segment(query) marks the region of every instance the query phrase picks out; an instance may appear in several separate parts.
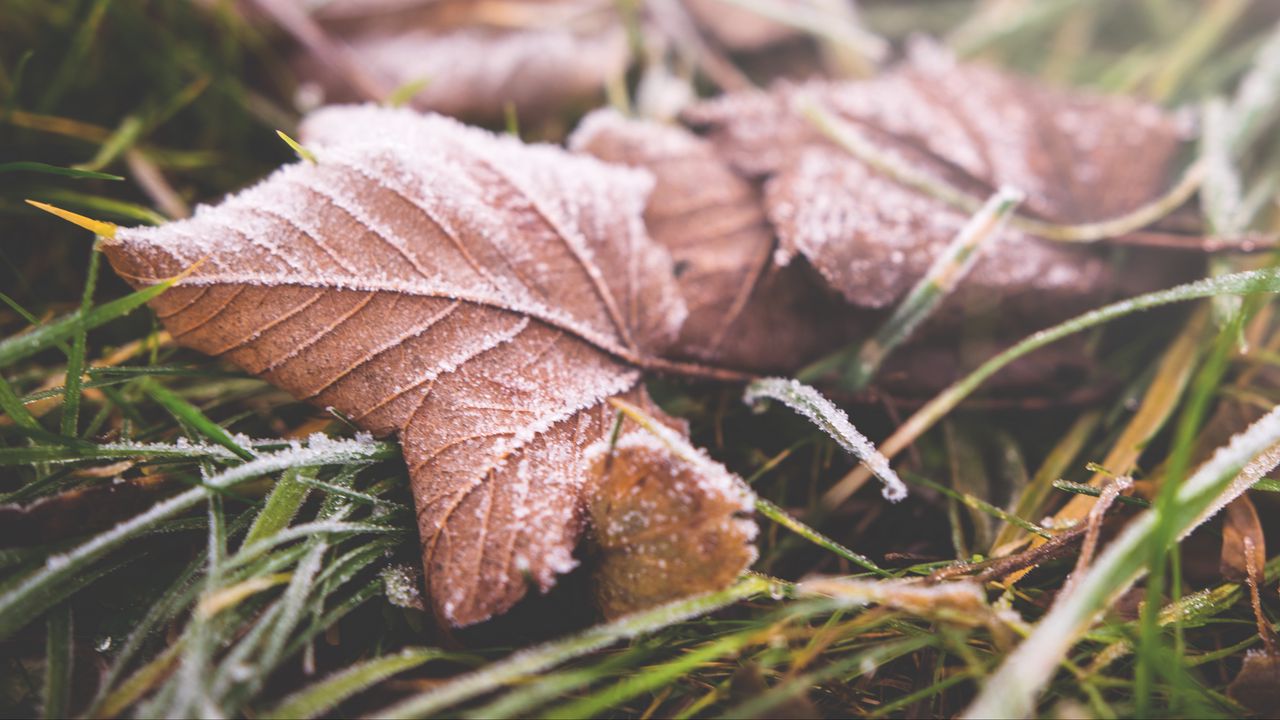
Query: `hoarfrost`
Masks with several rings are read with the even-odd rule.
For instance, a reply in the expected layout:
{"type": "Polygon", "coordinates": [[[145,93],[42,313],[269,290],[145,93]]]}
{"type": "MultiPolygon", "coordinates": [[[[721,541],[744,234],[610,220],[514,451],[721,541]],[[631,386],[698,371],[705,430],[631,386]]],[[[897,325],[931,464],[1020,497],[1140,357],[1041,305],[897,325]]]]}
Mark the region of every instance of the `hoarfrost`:
{"type": "Polygon", "coordinates": [[[874,445],[853,426],[846,413],[811,387],[793,379],[779,378],[767,378],[751,382],[744,395],[744,402],[753,406],[760,400],[766,398],[777,400],[803,415],[834,439],[848,452],[858,458],[883,484],[882,495],[893,503],[907,497],[906,486],[892,469],[887,459],[876,449],[874,445]]]}

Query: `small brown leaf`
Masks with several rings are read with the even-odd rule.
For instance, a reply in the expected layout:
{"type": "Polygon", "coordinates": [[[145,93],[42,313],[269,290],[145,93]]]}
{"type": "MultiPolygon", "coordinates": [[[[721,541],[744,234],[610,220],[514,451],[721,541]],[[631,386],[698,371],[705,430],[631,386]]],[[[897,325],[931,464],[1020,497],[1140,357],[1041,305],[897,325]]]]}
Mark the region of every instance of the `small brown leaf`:
{"type": "Polygon", "coordinates": [[[544,591],[576,563],[572,553],[585,519],[586,448],[607,437],[615,416],[604,400],[619,395],[648,408],[636,366],[674,342],[685,313],[667,253],[647,237],[641,217],[651,182],[645,174],[543,146],[529,146],[439,117],[373,107],[346,107],[322,111],[305,121],[301,137],[319,160],[285,167],[254,187],[182,221],[157,228],[121,229],[103,248],[116,271],[136,286],[147,286],[205,259],[189,278],[151,303],[177,342],[226,359],[316,405],[334,407],[366,430],[401,436],[417,506],[426,580],[436,614],[456,626],[474,623],[506,610],[533,585],[544,591]]]}
{"type": "Polygon", "coordinates": [[[621,436],[612,448],[603,443],[594,449],[589,511],[601,557],[597,578],[597,598],[606,617],[612,618],[688,595],[713,590],[732,582],[756,557],[754,523],[742,516],[753,512],[752,496],[741,481],[670,433],[659,436],[647,430],[636,430],[621,436]]]}
{"type": "MultiPolygon", "coordinates": [[[[691,108],[685,118],[710,132],[710,138],[743,174],[767,179],[765,202],[781,243],[781,259],[805,256],[848,301],[868,307],[890,307],[908,291],[965,221],[966,213],[886,177],[833,144],[804,112],[808,106],[820,107],[870,144],[931,179],[953,187],[977,201],[1006,184],[1027,192],[1026,212],[1040,219],[1064,224],[1105,220],[1135,209],[1159,196],[1168,182],[1170,166],[1184,139],[1180,124],[1157,109],[1131,100],[1056,90],[982,66],[961,64],[935,47],[916,48],[910,61],[895,71],[869,81],[780,84],[769,92],[736,93],[691,108]]],[[[1005,327],[1066,317],[1117,291],[1138,292],[1153,281],[1129,272],[1122,289],[1099,247],[1068,246],[1007,229],[1001,243],[984,255],[943,313],[976,303],[999,314],[1005,327]]]]}

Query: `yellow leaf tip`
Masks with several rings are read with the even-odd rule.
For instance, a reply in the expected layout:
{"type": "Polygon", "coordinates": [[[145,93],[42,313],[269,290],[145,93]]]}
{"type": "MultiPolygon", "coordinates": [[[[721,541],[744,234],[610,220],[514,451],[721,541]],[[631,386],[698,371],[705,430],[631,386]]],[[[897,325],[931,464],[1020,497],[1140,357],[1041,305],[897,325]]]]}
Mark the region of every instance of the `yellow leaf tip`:
{"type": "Polygon", "coordinates": [[[109,222],[96,220],[49,204],[26,198],[26,203],[43,211],[47,212],[73,224],[90,231],[103,238],[114,238],[118,226],[109,222]]]}

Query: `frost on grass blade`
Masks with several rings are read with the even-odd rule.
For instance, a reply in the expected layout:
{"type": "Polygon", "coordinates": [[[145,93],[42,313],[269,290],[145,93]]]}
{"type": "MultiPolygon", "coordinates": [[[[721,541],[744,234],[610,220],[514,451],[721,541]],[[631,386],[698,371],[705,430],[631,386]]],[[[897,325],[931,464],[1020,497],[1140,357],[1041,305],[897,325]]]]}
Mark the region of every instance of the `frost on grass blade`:
{"type": "Polygon", "coordinates": [[[744,395],[744,402],[751,405],[764,398],[780,401],[806,417],[833,438],[847,451],[859,459],[884,485],[882,493],[886,499],[895,502],[905,498],[907,494],[906,486],[891,468],[888,461],[867,438],[857,431],[844,412],[811,387],[792,379],[780,378],[767,378],[751,382],[744,395]]]}

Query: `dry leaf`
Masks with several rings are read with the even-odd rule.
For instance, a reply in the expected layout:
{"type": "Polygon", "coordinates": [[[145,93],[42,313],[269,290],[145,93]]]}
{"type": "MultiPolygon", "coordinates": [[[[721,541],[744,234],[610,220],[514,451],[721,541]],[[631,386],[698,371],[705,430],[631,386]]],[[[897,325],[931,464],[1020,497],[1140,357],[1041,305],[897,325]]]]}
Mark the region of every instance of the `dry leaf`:
{"type": "MultiPolygon", "coordinates": [[[[323,4],[314,15],[323,29],[346,45],[363,70],[392,89],[425,83],[412,97],[414,107],[468,118],[496,119],[510,103],[522,118],[537,118],[562,111],[565,105],[597,97],[607,81],[624,73],[630,56],[625,29],[611,0],[379,0],[374,2],[343,0],[323,4]]],[[[333,100],[355,100],[346,78],[325,71],[327,63],[312,51],[299,56],[298,69],[301,77],[321,80],[333,100]]]]}
{"type": "Polygon", "coordinates": [[[732,367],[762,371],[788,371],[873,329],[872,318],[836,300],[820,287],[821,283],[802,262],[781,269],[772,263],[775,241],[755,187],[732,170],[709,143],[681,127],[624,118],[613,110],[600,110],[585,118],[570,139],[570,147],[610,162],[647,169],[656,180],[644,217],[651,236],[673,254],[680,288],[690,311],[673,352],[677,355],[732,367]]]}
{"type": "Polygon", "coordinates": [[[752,496],[741,481],[700,453],[674,451],[668,442],[644,429],[624,434],[613,447],[601,442],[593,451],[589,512],[601,558],[597,575],[597,598],[606,617],[615,617],[691,594],[713,590],[731,583],[756,557],[754,523],[744,517],[753,511],[752,496]]]}
{"type": "MultiPolygon", "coordinates": [[[[776,44],[805,36],[793,26],[764,16],[760,12],[734,3],[730,0],[684,0],[684,4],[691,17],[718,43],[729,50],[743,52],[760,51],[776,44]]],[[[812,5],[812,0],[782,0],[776,3],[778,10],[784,10],[789,6],[802,7],[812,5]]]]}
{"type": "MultiPolygon", "coordinates": [[[[876,172],[827,139],[805,113],[806,106],[819,106],[874,146],[912,168],[980,200],[1002,184],[1027,191],[1026,213],[1052,222],[1075,223],[1108,219],[1149,202],[1164,191],[1173,158],[1183,145],[1181,125],[1153,107],[1129,100],[1055,90],[981,66],[960,64],[936,47],[917,48],[906,65],[873,81],[782,84],[769,92],[736,93],[689,109],[686,118],[707,130],[719,149],[745,175],[767,179],[765,202],[781,243],[781,260],[803,254],[848,301],[873,308],[893,305],[922,276],[934,258],[966,220],[966,214],[876,172]]],[[[1004,325],[1017,325],[1021,319],[1061,318],[1093,305],[1120,288],[1100,248],[1068,246],[1006,230],[1003,241],[982,258],[947,308],[974,304],[1000,312],[1004,325]]],[[[1125,291],[1138,292],[1145,281],[1126,275],[1125,291]]]]}
{"type": "Polygon", "coordinates": [[[149,285],[206,259],[187,280],[152,303],[177,342],[226,359],[316,405],[334,407],[369,431],[400,434],[417,504],[429,593],[438,616],[456,625],[472,624],[506,610],[532,585],[545,590],[576,562],[571,555],[584,522],[583,490],[589,471],[584,449],[607,436],[615,417],[604,401],[618,395],[647,407],[636,366],[671,344],[685,315],[668,254],[646,236],[641,216],[651,181],[645,174],[543,146],[529,146],[439,117],[367,106],[326,109],[304,122],[303,139],[319,161],[285,167],[256,186],[182,221],[157,228],[122,229],[103,249],[117,272],[137,286],[149,285]]]}
{"type": "Polygon", "coordinates": [[[164,497],[175,492],[174,485],[164,474],[126,479],[117,478],[113,481],[83,486],[39,499],[27,505],[0,505],[0,548],[21,547],[51,543],[105,530],[119,523],[120,518],[143,512],[164,497]]]}
{"type": "Polygon", "coordinates": [[[1227,688],[1227,694],[1232,699],[1256,713],[1261,717],[1267,717],[1274,713],[1280,705],[1280,657],[1257,651],[1249,651],[1245,656],[1243,665],[1239,673],[1227,688]]]}

